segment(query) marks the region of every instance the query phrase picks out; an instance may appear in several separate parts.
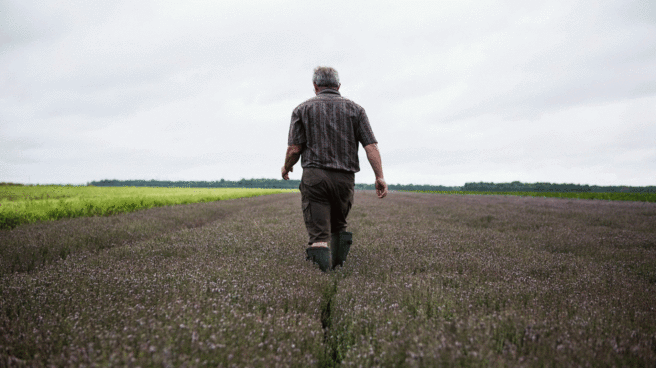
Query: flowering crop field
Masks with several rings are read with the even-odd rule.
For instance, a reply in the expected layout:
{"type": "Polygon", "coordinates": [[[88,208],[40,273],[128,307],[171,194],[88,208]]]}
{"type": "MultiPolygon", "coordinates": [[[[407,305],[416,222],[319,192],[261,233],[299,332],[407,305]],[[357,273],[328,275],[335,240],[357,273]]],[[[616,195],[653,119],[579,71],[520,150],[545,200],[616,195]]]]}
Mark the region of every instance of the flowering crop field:
{"type": "Polygon", "coordinates": [[[456,194],[467,195],[502,195],[525,196],[552,198],[581,199],[614,200],[631,201],[656,202],[656,193],[626,193],[610,192],[606,193],[596,192],[503,192],[481,191],[415,191],[422,193],[456,194]]]}
{"type": "Polygon", "coordinates": [[[0,186],[0,229],[10,229],[20,224],[74,217],[88,216],[109,215],[155,207],[230,199],[278,193],[290,190],[271,189],[211,188],[167,188],[145,187],[103,187],[81,186],[59,186],[55,185],[39,186],[0,186]]]}
{"type": "Polygon", "coordinates": [[[272,367],[595,366],[656,366],[656,204],[647,202],[596,201],[508,196],[451,195],[393,192],[381,201],[371,191],[358,191],[348,221],[355,240],[345,266],[325,275],[305,259],[306,237],[299,192],[157,208],[105,217],[84,217],[26,224],[0,232],[0,366],[243,366],[272,367]]]}

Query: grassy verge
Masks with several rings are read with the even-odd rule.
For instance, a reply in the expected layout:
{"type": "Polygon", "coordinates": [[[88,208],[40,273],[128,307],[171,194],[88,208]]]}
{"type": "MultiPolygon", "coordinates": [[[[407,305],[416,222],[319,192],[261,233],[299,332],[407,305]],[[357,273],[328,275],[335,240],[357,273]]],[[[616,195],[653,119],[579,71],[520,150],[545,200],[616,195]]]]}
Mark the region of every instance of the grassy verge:
{"type": "Polygon", "coordinates": [[[478,191],[415,191],[419,193],[455,194],[464,195],[498,195],[521,196],[552,198],[583,199],[609,200],[620,201],[631,201],[652,202],[656,202],[656,193],[602,193],[580,192],[569,192],[565,193],[553,192],[500,192],[478,191]]]}
{"type": "Polygon", "coordinates": [[[0,229],[11,229],[21,224],[78,217],[93,216],[104,216],[156,207],[250,197],[278,193],[290,190],[267,189],[215,188],[211,189],[203,188],[164,188],[142,187],[94,187],[72,186],[0,186],[0,229]]]}
{"type": "MultiPolygon", "coordinates": [[[[605,201],[566,201],[544,198],[501,196],[441,196],[413,193],[392,193],[382,201],[370,192],[357,192],[348,223],[355,240],[345,267],[325,275],[303,259],[306,237],[298,193],[155,209],[109,217],[83,218],[28,225],[4,233],[19,234],[12,246],[20,250],[23,240],[67,233],[85,237],[84,221],[106,222],[109,230],[119,218],[154,230],[163,215],[195,208],[197,219],[204,213],[224,212],[221,218],[194,228],[180,228],[109,248],[83,248],[27,272],[0,275],[0,365],[53,366],[303,366],[307,367],[532,366],[654,366],[656,359],[656,207],[653,203],[605,201]],[[136,215],[153,217],[150,222],[136,215]],[[47,234],[49,227],[61,229],[47,234]]],[[[170,217],[190,218],[182,213],[170,217]]]]}

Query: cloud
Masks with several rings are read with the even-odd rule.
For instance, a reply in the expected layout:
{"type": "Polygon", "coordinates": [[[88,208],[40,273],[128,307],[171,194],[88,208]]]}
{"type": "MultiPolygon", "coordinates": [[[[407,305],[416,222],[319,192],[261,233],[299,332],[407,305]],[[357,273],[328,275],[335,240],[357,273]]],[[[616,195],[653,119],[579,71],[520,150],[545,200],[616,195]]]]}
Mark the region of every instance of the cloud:
{"type": "MultiPolygon", "coordinates": [[[[204,180],[276,177],[282,164],[291,110],[312,95],[311,72],[316,65],[333,65],[341,73],[342,93],[366,108],[381,148],[389,182],[461,185],[466,181],[531,180],[648,185],[656,175],[653,154],[653,105],[656,94],[656,15],[650,1],[571,2],[471,1],[345,2],[280,2],[204,1],[177,2],[83,1],[76,2],[4,1],[0,36],[0,130],[5,147],[0,160],[5,168],[2,180],[25,173],[44,182],[82,182],[107,178],[162,178],[204,180]]],[[[363,154],[358,180],[373,181],[373,175],[363,154]]],[[[301,169],[291,175],[299,179],[301,169]]]]}

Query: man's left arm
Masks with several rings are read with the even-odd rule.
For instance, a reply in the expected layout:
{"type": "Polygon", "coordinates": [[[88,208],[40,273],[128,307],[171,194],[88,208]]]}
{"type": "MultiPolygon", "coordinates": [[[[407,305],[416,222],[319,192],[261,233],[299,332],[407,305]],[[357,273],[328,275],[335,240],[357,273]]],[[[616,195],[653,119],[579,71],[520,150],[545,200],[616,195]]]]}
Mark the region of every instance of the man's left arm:
{"type": "Polygon", "coordinates": [[[290,145],[287,149],[285,161],[284,165],[281,170],[283,179],[285,180],[289,180],[288,172],[293,172],[293,167],[298,161],[303,151],[303,145],[290,145]]]}

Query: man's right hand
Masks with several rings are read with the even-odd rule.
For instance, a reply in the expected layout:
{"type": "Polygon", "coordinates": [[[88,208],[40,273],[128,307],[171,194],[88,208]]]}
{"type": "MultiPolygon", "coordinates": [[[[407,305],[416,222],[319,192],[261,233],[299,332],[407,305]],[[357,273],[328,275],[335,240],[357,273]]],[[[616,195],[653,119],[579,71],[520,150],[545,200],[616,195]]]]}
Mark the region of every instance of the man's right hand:
{"type": "Polygon", "coordinates": [[[382,199],[383,198],[388,194],[388,187],[384,179],[385,178],[377,178],[375,183],[376,191],[377,196],[382,199]]]}

